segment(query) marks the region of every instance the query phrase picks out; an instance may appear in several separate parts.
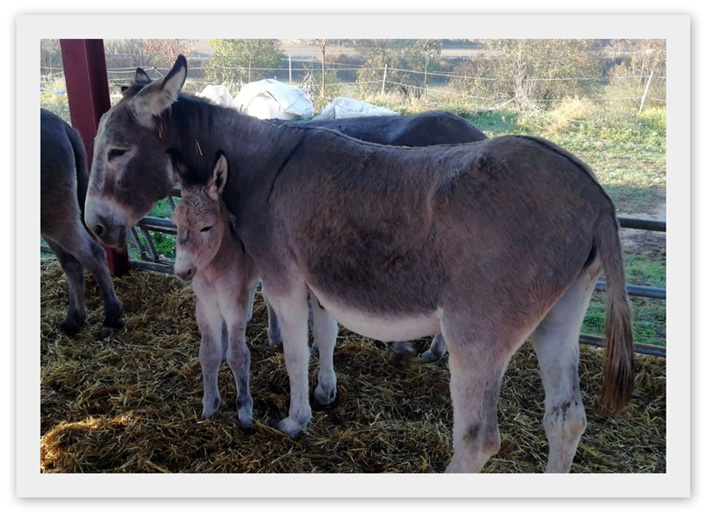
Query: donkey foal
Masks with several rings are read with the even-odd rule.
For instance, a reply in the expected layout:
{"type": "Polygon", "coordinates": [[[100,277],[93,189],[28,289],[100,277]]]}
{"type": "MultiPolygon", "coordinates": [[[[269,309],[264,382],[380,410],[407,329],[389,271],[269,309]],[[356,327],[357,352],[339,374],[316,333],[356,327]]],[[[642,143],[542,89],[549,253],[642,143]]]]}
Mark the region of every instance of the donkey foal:
{"type": "Polygon", "coordinates": [[[169,150],[176,176],[182,187],[182,197],[173,214],[173,221],[177,228],[175,274],[184,281],[191,282],[196,298],[196,318],[201,334],[201,342],[199,356],[202,369],[204,387],[202,419],[210,418],[219,408],[221,399],[218,389],[218,374],[221,361],[226,360],[235,378],[237,393],[236,403],[239,421],[244,428],[250,428],[253,419],[252,410],[253,402],[249,387],[250,353],[245,341],[246,326],[250,313],[250,299],[257,283],[255,264],[245,251],[239,239],[233,235],[227,210],[221,198],[228,174],[228,163],[223,153],[218,153],[211,177],[206,184],[194,184],[185,180],[188,171],[181,156],[175,150],[169,150]]]}

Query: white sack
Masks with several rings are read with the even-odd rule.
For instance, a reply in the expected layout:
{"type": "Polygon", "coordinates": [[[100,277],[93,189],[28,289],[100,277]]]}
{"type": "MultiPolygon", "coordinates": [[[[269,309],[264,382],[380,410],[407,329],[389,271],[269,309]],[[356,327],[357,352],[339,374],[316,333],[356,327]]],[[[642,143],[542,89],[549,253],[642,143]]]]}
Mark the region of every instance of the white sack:
{"type": "Polygon", "coordinates": [[[312,102],[306,92],[299,88],[285,84],[273,79],[266,79],[257,82],[253,82],[245,85],[233,100],[233,107],[244,113],[260,119],[285,119],[310,118],[315,114],[312,102]]]}
{"type": "Polygon", "coordinates": [[[233,102],[233,98],[226,87],[223,85],[208,85],[201,91],[195,95],[206,98],[215,104],[227,107],[232,107],[233,102]]]}
{"type": "Polygon", "coordinates": [[[365,102],[349,98],[337,97],[329,104],[324,108],[320,114],[313,118],[314,120],[329,119],[335,119],[359,117],[370,116],[379,116],[398,115],[398,113],[392,110],[365,102]]]}

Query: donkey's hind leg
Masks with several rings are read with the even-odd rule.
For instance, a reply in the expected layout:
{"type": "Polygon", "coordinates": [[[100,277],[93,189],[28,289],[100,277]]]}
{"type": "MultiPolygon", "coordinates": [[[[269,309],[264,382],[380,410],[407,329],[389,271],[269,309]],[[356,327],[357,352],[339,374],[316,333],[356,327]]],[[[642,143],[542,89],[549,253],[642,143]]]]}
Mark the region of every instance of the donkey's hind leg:
{"type": "Polygon", "coordinates": [[[507,331],[480,325],[472,325],[464,318],[470,315],[456,315],[456,319],[446,312],[442,317],[442,332],[446,340],[449,353],[450,385],[453,408],[453,444],[454,454],[446,472],[479,472],[491,455],[499,452],[500,440],[497,419],[497,406],[502,377],[509,361],[518,346],[525,338],[526,333],[507,331]]]}
{"type": "Polygon", "coordinates": [[[549,445],[549,458],[546,471],[555,473],[562,472],[569,472],[578,444],[586,426],[586,418],[579,387],[578,365],[579,359],[579,337],[581,326],[597,277],[597,268],[592,268],[585,271],[550,310],[536,329],[533,335],[533,345],[538,358],[541,376],[545,392],[545,405],[544,426],[549,445]]]}
{"type": "Polygon", "coordinates": [[[79,261],[57,243],[45,236],[45,239],[52,250],[57,257],[60,264],[69,281],[69,309],[66,318],[59,323],[59,327],[68,334],[76,334],[85,320],[84,291],[84,271],[83,267],[79,261]]]}
{"type": "Polygon", "coordinates": [[[104,249],[92,239],[82,224],[78,222],[64,228],[57,236],[52,238],[75,258],[83,267],[94,275],[98,283],[102,300],[104,305],[105,318],[99,337],[103,338],[113,331],[122,327],[122,321],[123,307],[116,295],[108,266],[104,249]]]}
{"type": "Polygon", "coordinates": [[[313,340],[313,346],[317,348],[319,355],[319,361],[318,384],[314,391],[314,396],[318,403],[324,406],[332,405],[336,398],[336,388],[337,380],[334,368],[333,358],[338,330],[338,324],[335,318],[323,308],[315,296],[310,293],[311,303],[313,340]]]}
{"type": "Polygon", "coordinates": [[[434,338],[429,349],[421,354],[421,358],[424,362],[429,363],[434,363],[440,360],[446,353],[446,346],[444,337],[441,332],[434,337],[434,338]]]}
{"type": "Polygon", "coordinates": [[[94,275],[98,283],[101,296],[104,305],[105,317],[99,337],[104,338],[112,332],[121,328],[122,324],[123,306],[116,294],[108,266],[105,252],[103,248],[84,231],[83,234],[83,248],[79,258],[85,268],[94,275]]]}

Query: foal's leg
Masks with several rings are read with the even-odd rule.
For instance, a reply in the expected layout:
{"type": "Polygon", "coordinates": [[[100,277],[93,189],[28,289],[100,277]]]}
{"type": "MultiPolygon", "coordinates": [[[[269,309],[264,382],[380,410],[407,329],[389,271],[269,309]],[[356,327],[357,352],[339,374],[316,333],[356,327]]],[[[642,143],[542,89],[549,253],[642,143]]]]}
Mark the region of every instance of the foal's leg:
{"type": "Polygon", "coordinates": [[[438,361],[446,354],[446,349],[445,340],[441,332],[434,337],[434,338],[429,349],[421,354],[423,361],[427,363],[433,363],[438,361]]]}
{"type": "Polygon", "coordinates": [[[237,394],[236,405],[240,424],[245,428],[250,428],[253,421],[253,401],[250,391],[249,376],[251,356],[245,340],[248,313],[251,296],[250,289],[243,288],[235,297],[232,287],[219,288],[219,305],[226,321],[228,333],[228,345],[226,353],[226,360],[231,370],[235,380],[237,394]]]}
{"type": "Polygon", "coordinates": [[[57,257],[60,264],[69,281],[69,309],[66,318],[58,324],[61,329],[69,334],[75,334],[79,329],[85,320],[84,289],[84,271],[83,267],[79,261],[66,251],[57,243],[45,236],[45,239],[52,250],[57,257]]]}
{"type": "Polygon", "coordinates": [[[196,318],[201,334],[201,340],[199,352],[199,358],[202,370],[203,382],[203,402],[202,419],[207,419],[213,416],[220,407],[221,399],[218,388],[218,375],[223,353],[222,338],[222,328],[223,320],[214,296],[201,298],[197,295],[196,304],[196,318]]]}
{"type": "Polygon", "coordinates": [[[497,420],[497,405],[502,378],[510,357],[524,338],[522,334],[514,335],[486,326],[472,325],[461,315],[444,314],[442,318],[442,330],[448,345],[451,395],[453,404],[453,444],[454,454],[446,472],[479,472],[489,458],[500,450],[500,439],[497,420]]]}
{"type": "Polygon", "coordinates": [[[564,294],[546,315],[533,334],[533,345],[538,358],[542,380],[545,392],[545,405],[544,426],[549,444],[549,457],[546,472],[569,472],[578,444],[586,426],[586,418],[579,387],[578,365],[579,355],[579,336],[582,322],[592,294],[598,271],[586,271],[564,294]]]}
{"type": "Polygon", "coordinates": [[[304,285],[293,285],[291,290],[273,292],[269,289],[268,297],[280,321],[283,337],[283,347],[286,368],[289,376],[291,397],[288,417],[278,423],[277,428],[289,435],[293,439],[298,439],[311,420],[311,408],[309,403],[308,382],[308,369],[310,350],[308,346],[307,331],[308,311],[307,290],[304,285]]]}
{"type": "Polygon", "coordinates": [[[336,388],[337,378],[334,370],[333,357],[338,331],[338,324],[335,318],[322,307],[317,298],[311,295],[312,299],[311,309],[312,313],[312,327],[314,340],[313,345],[319,350],[319,361],[320,367],[318,375],[318,385],[313,394],[320,405],[330,405],[336,400],[336,388]]]}

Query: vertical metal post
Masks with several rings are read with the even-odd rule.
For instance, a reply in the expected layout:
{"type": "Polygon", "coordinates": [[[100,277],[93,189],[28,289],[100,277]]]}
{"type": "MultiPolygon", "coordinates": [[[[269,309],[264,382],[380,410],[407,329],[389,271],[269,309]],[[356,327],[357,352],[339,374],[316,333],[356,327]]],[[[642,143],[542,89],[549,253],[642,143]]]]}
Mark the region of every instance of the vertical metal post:
{"type": "Polygon", "coordinates": [[[642,112],[646,98],[648,94],[650,86],[653,76],[653,69],[651,72],[644,91],[639,108],[638,114],[642,112]]]}
{"type": "MultiPolygon", "coordinates": [[[[89,170],[93,159],[93,143],[97,130],[98,124],[103,113],[110,109],[110,101],[103,41],[99,39],[60,39],[72,127],[73,126],[80,134],[86,146],[89,170]]],[[[126,272],[130,269],[127,251],[120,251],[104,246],[112,275],[117,276],[126,272]]]]}
{"type": "Polygon", "coordinates": [[[290,54],[288,55],[289,73],[289,85],[292,85],[292,55],[290,54]]]}
{"type": "Polygon", "coordinates": [[[385,64],[384,72],[383,77],[381,92],[381,94],[384,94],[386,80],[387,72],[387,64],[385,64]]]}

